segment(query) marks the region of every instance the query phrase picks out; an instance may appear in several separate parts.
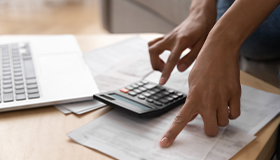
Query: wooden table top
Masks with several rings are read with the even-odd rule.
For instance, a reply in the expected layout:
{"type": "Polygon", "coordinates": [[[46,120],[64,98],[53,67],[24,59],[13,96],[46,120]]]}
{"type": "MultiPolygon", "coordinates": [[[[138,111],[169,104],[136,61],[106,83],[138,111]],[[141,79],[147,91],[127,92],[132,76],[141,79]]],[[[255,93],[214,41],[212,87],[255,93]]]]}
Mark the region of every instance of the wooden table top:
{"type": "MultiPolygon", "coordinates": [[[[17,160],[21,159],[36,160],[40,159],[41,160],[68,160],[81,159],[85,160],[89,159],[104,160],[115,159],[100,152],[80,145],[71,140],[66,134],[69,132],[78,128],[108,112],[112,108],[106,107],[81,115],[77,115],[73,114],[65,115],[52,106],[39,108],[0,113],[0,160],[17,160]]],[[[260,131],[256,134],[257,138],[235,155],[232,159],[269,159],[273,153],[272,153],[275,148],[277,128],[280,122],[280,116],[275,118],[260,131]]],[[[131,34],[127,35],[122,34],[120,35],[78,35],[76,36],[82,50],[85,52],[117,42],[128,38],[132,36],[131,34]]],[[[279,89],[241,71],[241,83],[252,87],[273,93],[279,94],[279,89]]],[[[142,37],[148,40],[161,35],[158,34],[141,34],[142,37]]]]}

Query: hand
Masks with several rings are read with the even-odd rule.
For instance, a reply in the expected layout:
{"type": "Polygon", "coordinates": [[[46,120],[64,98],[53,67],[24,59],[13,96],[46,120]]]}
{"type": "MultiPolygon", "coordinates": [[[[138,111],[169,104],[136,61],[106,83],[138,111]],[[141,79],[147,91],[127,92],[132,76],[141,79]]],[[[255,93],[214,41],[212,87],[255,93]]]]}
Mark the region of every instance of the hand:
{"type": "Polygon", "coordinates": [[[215,23],[216,18],[216,14],[213,14],[210,19],[210,16],[204,16],[193,12],[188,18],[172,31],[168,34],[163,37],[153,40],[148,43],[151,63],[154,70],[162,71],[162,75],[159,84],[162,85],[166,83],[174,67],[178,64],[178,71],[185,71],[193,62],[196,58],[209,32],[215,23]],[[170,50],[171,52],[166,64],[161,60],[159,56],[164,50],[170,50]],[[190,48],[192,50],[180,60],[179,59],[182,53],[186,48],[190,48]]]}
{"type": "Polygon", "coordinates": [[[197,114],[200,114],[203,120],[205,133],[209,136],[215,136],[218,132],[218,126],[224,126],[228,125],[230,119],[236,119],[240,114],[240,102],[241,90],[239,77],[240,73],[239,68],[239,49],[231,44],[224,44],[225,41],[219,40],[215,41],[208,38],[200,52],[196,62],[189,76],[189,89],[188,96],[184,105],[176,117],[173,123],[160,142],[160,147],[169,147],[181,131],[191,120],[195,118],[197,114]]]}

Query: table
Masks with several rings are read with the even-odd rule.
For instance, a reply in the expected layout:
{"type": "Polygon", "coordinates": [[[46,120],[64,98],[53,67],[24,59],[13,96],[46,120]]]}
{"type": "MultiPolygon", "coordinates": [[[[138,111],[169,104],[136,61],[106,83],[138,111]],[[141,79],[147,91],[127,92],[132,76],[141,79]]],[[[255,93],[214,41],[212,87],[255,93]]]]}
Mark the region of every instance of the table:
{"type": "MultiPolygon", "coordinates": [[[[18,160],[22,159],[35,160],[41,159],[52,160],[70,160],[81,159],[85,160],[89,159],[104,160],[115,159],[98,151],[79,145],[66,136],[67,133],[78,128],[108,112],[111,108],[107,107],[81,115],[77,115],[73,114],[65,115],[52,106],[39,108],[0,113],[0,160],[18,160]]],[[[273,154],[276,147],[276,142],[277,128],[280,122],[280,116],[278,116],[257,133],[257,138],[235,155],[232,159],[269,159],[273,154]]],[[[126,35],[122,34],[120,35],[78,35],[76,36],[83,52],[89,51],[96,48],[105,46],[123,40],[132,36],[131,34],[126,35]]],[[[255,88],[274,93],[279,94],[279,89],[272,86],[241,71],[241,83],[255,88]]],[[[141,34],[142,37],[148,40],[160,36],[160,34],[141,34]]]]}

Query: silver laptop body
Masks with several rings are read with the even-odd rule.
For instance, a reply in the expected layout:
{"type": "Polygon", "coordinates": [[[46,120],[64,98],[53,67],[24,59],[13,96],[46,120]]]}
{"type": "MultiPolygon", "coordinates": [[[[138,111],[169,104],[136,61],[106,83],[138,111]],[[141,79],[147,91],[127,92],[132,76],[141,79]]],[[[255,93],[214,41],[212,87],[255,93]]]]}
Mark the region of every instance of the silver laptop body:
{"type": "Polygon", "coordinates": [[[90,71],[84,61],[82,53],[74,36],[70,35],[63,35],[59,36],[0,36],[0,60],[1,64],[0,69],[0,90],[1,95],[0,112],[38,107],[51,105],[92,99],[93,94],[98,93],[98,89],[90,71]]]}

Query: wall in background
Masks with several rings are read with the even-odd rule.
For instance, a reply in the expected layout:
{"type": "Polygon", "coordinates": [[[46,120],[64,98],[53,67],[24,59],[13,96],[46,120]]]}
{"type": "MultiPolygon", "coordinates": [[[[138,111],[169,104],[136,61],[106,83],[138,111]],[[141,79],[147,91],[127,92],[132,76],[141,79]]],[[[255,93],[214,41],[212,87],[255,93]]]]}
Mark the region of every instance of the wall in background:
{"type": "Polygon", "coordinates": [[[100,21],[98,7],[98,0],[0,0],[0,34],[86,34],[107,33],[102,27],[100,21]]]}

